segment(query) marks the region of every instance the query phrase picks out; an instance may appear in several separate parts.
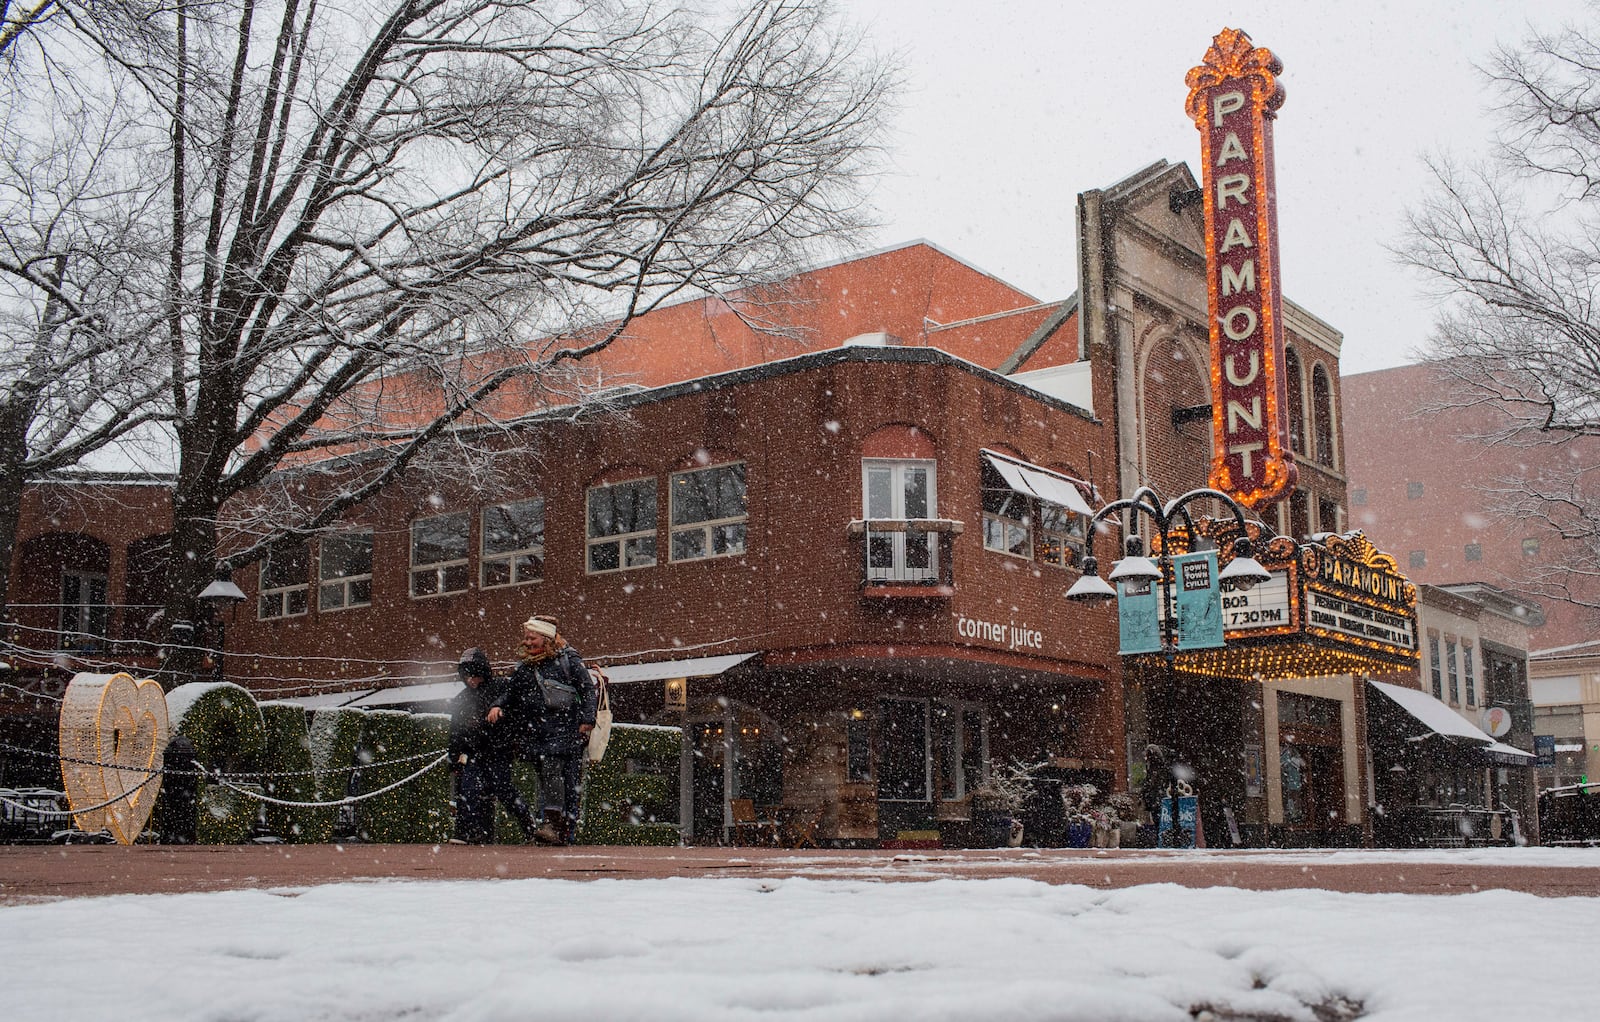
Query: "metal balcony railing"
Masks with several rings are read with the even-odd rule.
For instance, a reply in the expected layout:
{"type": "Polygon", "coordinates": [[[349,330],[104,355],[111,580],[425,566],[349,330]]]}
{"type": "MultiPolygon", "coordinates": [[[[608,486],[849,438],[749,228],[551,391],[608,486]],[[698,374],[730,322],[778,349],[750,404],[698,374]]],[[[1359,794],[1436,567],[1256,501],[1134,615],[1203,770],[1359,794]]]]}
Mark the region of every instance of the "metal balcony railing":
{"type": "Polygon", "coordinates": [[[861,572],[859,581],[864,593],[872,595],[947,596],[954,592],[954,539],[965,530],[962,522],[944,519],[873,519],[850,522],[847,532],[857,542],[856,555],[861,572]]]}

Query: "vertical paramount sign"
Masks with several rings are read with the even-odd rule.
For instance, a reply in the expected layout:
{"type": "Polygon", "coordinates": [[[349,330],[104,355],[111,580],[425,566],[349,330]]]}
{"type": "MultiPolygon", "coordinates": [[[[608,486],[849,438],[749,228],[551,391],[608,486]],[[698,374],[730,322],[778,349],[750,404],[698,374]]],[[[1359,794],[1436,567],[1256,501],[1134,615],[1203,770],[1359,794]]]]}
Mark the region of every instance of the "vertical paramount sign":
{"type": "Polygon", "coordinates": [[[1274,170],[1271,127],[1286,94],[1276,77],[1283,66],[1268,49],[1254,47],[1245,32],[1228,28],[1215,37],[1203,64],[1187,72],[1187,110],[1201,134],[1207,282],[1209,304],[1214,447],[1210,484],[1250,508],[1282,498],[1294,485],[1296,470],[1287,440],[1286,383],[1280,371],[1284,349],[1276,231],[1274,170]]]}

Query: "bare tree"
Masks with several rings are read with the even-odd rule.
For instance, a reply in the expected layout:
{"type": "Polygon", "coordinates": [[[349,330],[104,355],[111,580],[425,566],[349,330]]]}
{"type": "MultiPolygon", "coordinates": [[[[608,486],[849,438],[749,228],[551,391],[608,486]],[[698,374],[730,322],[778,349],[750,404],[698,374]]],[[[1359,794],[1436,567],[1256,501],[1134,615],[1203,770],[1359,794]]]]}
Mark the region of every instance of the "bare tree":
{"type": "Polygon", "coordinates": [[[166,41],[129,56],[106,44],[104,66],[126,80],[124,165],[138,184],[120,198],[139,230],[163,236],[159,258],[145,250],[135,279],[155,286],[175,475],[170,619],[188,617],[217,560],[220,509],[241,492],[269,492],[282,473],[347,473],[313,500],[279,501],[291,521],[251,520],[252,543],[229,554],[234,565],[259,556],[275,537],[314,532],[416,465],[439,440],[493,427],[518,406],[583,392],[580,364],[660,302],[713,293],[780,275],[863,226],[861,199],[894,75],[843,30],[825,1],[758,0],[720,20],[695,10],[622,0],[176,0],[148,14],[166,41]],[[515,382],[519,400],[492,403],[515,382]]]}
{"type": "MultiPolygon", "coordinates": [[[[152,332],[159,324],[159,277],[151,279],[147,268],[163,251],[161,234],[149,231],[150,197],[125,157],[138,133],[130,126],[110,76],[89,87],[77,80],[12,66],[0,85],[12,99],[32,93],[28,103],[8,103],[0,129],[0,553],[0,617],[4,612],[23,491],[27,482],[76,464],[110,447],[153,440],[149,427],[165,415],[165,364],[152,332]],[[61,88],[39,87],[54,79],[61,88]]],[[[8,20],[0,44],[15,46],[21,29],[8,20]]],[[[81,39],[62,40],[56,55],[83,51],[81,39]]],[[[28,12],[39,18],[55,9],[42,4],[28,12]]]]}
{"type": "Polygon", "coordinates": [[[1438,159],[1433,165],[1437,186],[1428,201],[1411,214],[1404,260],[1425,271],[1446,303],[1427,351],[1428,361],[1451,383],[1450,407],[1477,409],[1485,425],[1474,439],[1497,445],[1557,448],[1564,457],[1539,457],[1543,470],[1492,482],[1494,509],[1516,519],[1536,519],[1568,541],[1563,564],[1549,566],[1534,582],[1542,594],[1590,606],[1600,605],[1600,36],[1595,28],[1569,28],[1501,51],[1485,70],[1500,97],[1500,129],[1491,163],[1473,168],[1438,159]]]}

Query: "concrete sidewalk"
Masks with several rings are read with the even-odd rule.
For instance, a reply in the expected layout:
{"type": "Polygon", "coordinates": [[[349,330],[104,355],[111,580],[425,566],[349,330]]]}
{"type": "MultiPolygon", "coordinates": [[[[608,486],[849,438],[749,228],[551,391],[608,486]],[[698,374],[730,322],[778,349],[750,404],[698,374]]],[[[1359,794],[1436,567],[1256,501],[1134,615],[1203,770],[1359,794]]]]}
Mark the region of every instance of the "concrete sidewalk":
{"type": "Polygon", "coordinates": [[[1450,854],[1312,851],[1160,852],[1133,850],[949,850],[918,852],[825,850],[800,852],[778,849],[379,845],[113,846],[0,846],[0,905],[72,897],[253,888],[294,888],[345,881],[448,880],[539,877],[574,880],[680,877],[746,877],[918,881],[955,878],[1023,877],[1050,883],[1112,888],[1169,882],[1192,887],[1230,886],[1257,890],[1303,888],[1365,893],[1464,893],[1487,889],[1510,889],[1545,896],[1600,896],[1600,866],[1546,864],[1510,865],[1450,860],[1450,854]]]}

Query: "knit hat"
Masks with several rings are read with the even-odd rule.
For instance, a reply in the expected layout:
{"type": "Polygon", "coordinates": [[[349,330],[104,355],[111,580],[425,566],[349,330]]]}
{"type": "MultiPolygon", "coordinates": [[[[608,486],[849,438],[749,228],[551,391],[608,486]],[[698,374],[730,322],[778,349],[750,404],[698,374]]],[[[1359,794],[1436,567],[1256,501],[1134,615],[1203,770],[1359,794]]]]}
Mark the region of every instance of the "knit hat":
{"type": "Polygon", "coordinates": [[[537,633],[552,639],[556,637],[557,629],[554,623],[538,617],[530,617],[523,625],[525,630],[537,633]]]}
{"type": "Polygon", "coordinates": [[[475,675],[487,681],[492,678],[492,667],[489,659],[483,649],[472,647],[463,652],[458,663],[458,672],[464,675],[475,675]]]}

